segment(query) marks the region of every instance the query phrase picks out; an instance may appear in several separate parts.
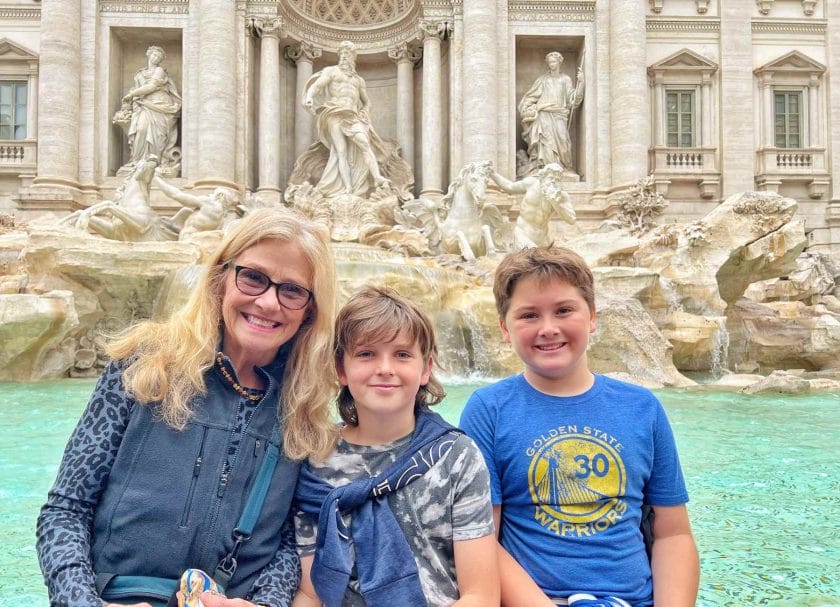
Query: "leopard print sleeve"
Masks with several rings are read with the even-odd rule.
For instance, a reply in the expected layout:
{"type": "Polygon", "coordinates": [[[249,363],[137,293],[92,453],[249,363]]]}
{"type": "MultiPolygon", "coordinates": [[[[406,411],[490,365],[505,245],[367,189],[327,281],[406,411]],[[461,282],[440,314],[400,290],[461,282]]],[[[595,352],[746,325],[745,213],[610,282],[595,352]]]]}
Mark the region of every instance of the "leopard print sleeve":
{"type": "Polygon", "coordinates": [[[110,362],[98,381],[86,409],[67,443],[56,479],[38,518],[36,532],[38,557],[48,590],[51,607],[99,607],[106,604],[98,595],[95,588],[95,577],[90,558],[92,520],[126,429],[134,400],[126,396],[122,380],[122,369],[118,363],[110,362]]]}
{"type": "Polygon", "coordinates": [[[281,544],[274,558],[259,574],[251,590],[249,600],[258,605],[263,605],[271,607],[288,607],[291,603],[297,590],[300,579],[300,565],[295,545],[295,536],[292,515],[288,516],[281,529],[281,544]]]}

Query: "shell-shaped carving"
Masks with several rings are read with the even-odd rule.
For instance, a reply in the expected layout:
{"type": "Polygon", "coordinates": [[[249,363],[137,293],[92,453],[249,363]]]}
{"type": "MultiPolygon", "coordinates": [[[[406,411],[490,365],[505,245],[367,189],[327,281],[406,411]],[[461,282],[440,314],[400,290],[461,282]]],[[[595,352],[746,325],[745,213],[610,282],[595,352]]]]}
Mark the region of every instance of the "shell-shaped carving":
{"type": "Polygon", "coordinates": [[[410,11],[416,5],[416,0],[289,0],[299,12],[323,23],[327,23],[347,25],[374,25],[388,23],[400,18],[410,11]]]}

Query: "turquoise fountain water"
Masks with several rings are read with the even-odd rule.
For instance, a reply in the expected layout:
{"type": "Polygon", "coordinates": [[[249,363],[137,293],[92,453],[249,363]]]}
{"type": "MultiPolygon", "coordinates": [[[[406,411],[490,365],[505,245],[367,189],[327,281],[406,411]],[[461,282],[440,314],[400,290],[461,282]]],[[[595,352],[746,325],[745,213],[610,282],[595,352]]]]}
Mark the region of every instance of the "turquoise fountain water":
{"type": "MultiPolygon", "coordinates": [[[[748,605],[840,607],[840,532],[840,478],[836,448],[840,442],[840,394],[825,394],[811,397],[749,396],[728,393],[659,391],[674,428],[691,497],[689,508],[701,557],[702,576],[698,605],[705,607],[739,607],[748,605]]],[[[34,521],[53,479],[65,443],[93,388],[91,380],[69,380],[39,384],[0,384],[2,442],[0,446],[0,519],[4,528],[0,544],[0,606],[25,607],[47,605],[46,591],[38,568],[34,544],[34,521]]],[[[447,418],[455,422],[474,385],[449,385],[449,399],[440,407],[447,418]]]]}

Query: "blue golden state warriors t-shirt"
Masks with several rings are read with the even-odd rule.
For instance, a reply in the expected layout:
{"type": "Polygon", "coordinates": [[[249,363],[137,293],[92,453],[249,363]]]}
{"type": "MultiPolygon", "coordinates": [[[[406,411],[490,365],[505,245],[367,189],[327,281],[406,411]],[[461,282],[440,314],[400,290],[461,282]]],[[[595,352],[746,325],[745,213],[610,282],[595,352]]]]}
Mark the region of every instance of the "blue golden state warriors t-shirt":
{"type": "Polygon", "coordinates": [[[563,597],[580,592],[603,596],[612,595],[641,606],[652,605],[651,573],[640,530],[641,505],[674,506],[686,503],[688,498],[673,437],[665,412],[656,397],[647,389],[596,374],[592,389],[575,397],[557,397],[538,392],[519,374],[478,390],[471,396],[461,416],[461,427],[477,442],[489,467],[493,505],[502,505],[500,541],[550,598],[563,597]]]}

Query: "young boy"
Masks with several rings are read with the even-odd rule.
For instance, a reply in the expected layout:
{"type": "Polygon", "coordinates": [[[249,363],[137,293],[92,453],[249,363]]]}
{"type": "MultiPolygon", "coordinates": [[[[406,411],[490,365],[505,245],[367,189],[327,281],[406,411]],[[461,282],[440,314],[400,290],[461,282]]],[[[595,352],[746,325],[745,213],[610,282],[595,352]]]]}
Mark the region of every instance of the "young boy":
{"type": "Polygon", "coordinates": [[[593,276],[582,257],[566,249],[552,246],[522,249],[505,257],[496,270],[494,292],[502,334],[525,364],[525,372],[480,389],[471,396],[462,414],[461,427],[477,442],[488,464],[499,548],[502,601],[504,606],[619,605],[670,607],[687,607],[695,604],[699,572],[698,558],[685,506],[688,498],[670,426],[659,402],[649,390],[589,372],[586,355],[588,339],[596,327],[593,276]],[[648,560],[640,528],[642,504],[654,506],[652,559],[648,560]]]}
{"type": "Polygon", "coordinates": [[[490,606],[499,604],[499,582],[488,474],[481,454],[471,440],[428,409],[443,399],[443,388],[431,371],[436,351],[433,325],[416,305],[389,289],[366,288],[352,297],[339,314],[336,325],[336,367],[342,388],[337,400],[343,423],[335,450],[325,461],[310,461],[303,465],[296,494],[296,531],[302,570],[301,586],[293,603],[294,607],[349,605],[399,607],[490,606]]]}

